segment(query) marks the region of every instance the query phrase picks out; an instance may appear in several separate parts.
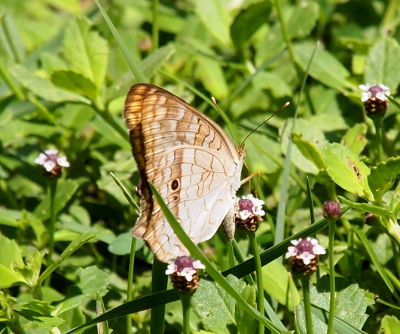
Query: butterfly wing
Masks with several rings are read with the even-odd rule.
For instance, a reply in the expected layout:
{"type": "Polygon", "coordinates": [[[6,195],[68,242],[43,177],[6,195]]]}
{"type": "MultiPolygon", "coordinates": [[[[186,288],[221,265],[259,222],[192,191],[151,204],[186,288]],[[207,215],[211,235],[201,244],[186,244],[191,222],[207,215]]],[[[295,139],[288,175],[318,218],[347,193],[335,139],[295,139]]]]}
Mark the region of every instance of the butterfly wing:
{"type": "Polygon", "coordinates": [[[216,123],[176,96],[156,86],[145,84],[137,84],[130,89],[125,105],[125,119],[130,132],[133,155],[137,163],[141,178],[140,191],[143,195],[140,206],[140,216],[133,230],[134,235],[144,239],[156,255],[158,259],[165,262],[178,256],[188,255],[188,252],[174,233],[162,213],[148,186],[147,181],[151,181],[156,187],[191,239],[196,243],[210,239],[226,215],[233,207],[233,198],[240,183],[240,175],[244,154],[238,154],[234,146],[216,123]]]}

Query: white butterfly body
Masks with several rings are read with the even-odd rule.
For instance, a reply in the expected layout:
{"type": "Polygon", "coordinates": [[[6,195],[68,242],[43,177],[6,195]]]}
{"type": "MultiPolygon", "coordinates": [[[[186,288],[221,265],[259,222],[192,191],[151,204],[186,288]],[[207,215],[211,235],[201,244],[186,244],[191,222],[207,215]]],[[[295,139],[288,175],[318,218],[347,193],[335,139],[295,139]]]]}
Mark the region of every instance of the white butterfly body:
{"type": "MultiPolygon", "coordinates": [[[[145,84],[137,84],[130,89],[125,105],[125,119],[130,132],[133,153],[141,176],[140,190],[143,196],[140,206],[140,215],[133,231],[134,236],[143,238],[160,261],[167,262],[176,257],[189,255],[188,251],[175,234],[160,209],[146,182],[151,180],[188,235],[196,244],[209,239],[213,236],[221,223],[225,220],[227,225],[234,229],[235,195],[240,185],[240,178],[245,154],[243,148],[236,148],[218,125],[210,119],[176,96],[156,86],[145,84]]],[[[232,231],[230,237],[234,237],[232,231]]]]}

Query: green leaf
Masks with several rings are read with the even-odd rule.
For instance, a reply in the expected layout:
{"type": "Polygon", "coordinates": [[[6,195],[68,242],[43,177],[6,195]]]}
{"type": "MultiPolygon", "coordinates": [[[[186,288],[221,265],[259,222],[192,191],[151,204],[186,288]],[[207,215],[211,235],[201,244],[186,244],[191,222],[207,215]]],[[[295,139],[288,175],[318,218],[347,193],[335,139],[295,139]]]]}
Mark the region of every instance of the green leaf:
{"type": "MultiPolygon", "coordinates": [[[[195,313],[205,328],[210,331],[223,334],[230,334],[229,327],[236,326],[235,313],[236,302],[228,293],[217,284],[204,279],[200,281],[199,286],[191,300],[191,304],[195,313]]],[[[241,294],[247,285],[235,277],[230,275],[226,278],[228,282],[237,292],[241,294]]]]}
{"type": "Polygon", "coordinates": [[[26,68],[21,65],[16,65],[11,69],[11,73],[23,86],[34,94],[48,101],[59,103],[60,102],[70,101],[71,102],[80,102],[90,104],[90,101],[80,95],[68,92],[53,85],[50,80],[38,76],[29,72],[26,68]]]}
{"type": "Polygon", "coordinates": [[[77,285],[82,293],[82,294],[96,296],[96,293],[100,293],[101,296],[103,296],[108,292],[107,285],[109,282],[109,275],[104,271],[99,269],[95,266],[91,266],[86,268],[78,268],[76,273],[79,277],[80,282],[77,285]]]}
{"type": "Polygon", "coordinates": [[[348,146],[354,153],[361,154],[367,143],[367,137],[366,139],[367,129],[367,125],[364,123],[357,123],[359,124],[355,124],[352,128],[348,129],[346,133],[343,137],[341,141],[341,144],[348,146]]]}
{"type": "MultiPolygon", "coordinates": [[[[131,250],[132,238],[133,238],[132,233],[133,232],[129,231],[119,235],[109,244],[108,249],[112,254],[119,255],[125,255],[130,254],[131,250]]],[[[136,250],[141,249],[139,248],[143,247],[144,243],[142,239],[137,239],[136,248],[136,250]]]]}
{"type": "Polygon", "coordinates": [[[20,269],[18,267],[17,270],[21,272],[21,273],[24,277],[28,285],[32,288],[36,286],[40,274],[42,263],[42,261],[44,257],[44,252],[41,252],[37,250],[28,255],[25,260],[26,264],[27,265],[20,269]]]}
{"type": "Polygon", "coordinates": [[[34,322],[38,326],[46,329],[50,331],[57,327],[65,321],[53,315],[52,312],[54,308],[46,302],[37,300],[33,300],[24,304],[13,310],[17,313],[28,320],[34,322]]]}
{"type": "Polygon", "coordinates": [[[277,300],[281,304],[286,306],[291,310],[293,310],[293,301],[295,305],[300,303],[300,297],[296,288],[293,283],[293,280],[289,278],[289,275],[285,267],[284,267],[279,261],[275,260],[262,267],[263,273],[263,285],[266,292],[273,298],[277,300]]]}
{"type": "Polygon", "coordinates": [[[335,143],[325,145],[323,152],[323,158],[327,167],[326,171],[335,183],[344,189],[367,200],[371,201],[375,200],[369,187],[368,180],[368,176],[370,172],[369,168],[361,161],[358,155],[351,151],[349,147],[335,143]]]}
{"type": "MultiPolygon", "coordinates": [[[[319,165],[321,163],[318,151],[322,151],[324,146],[327,141],[324,134],[318,125],[317,127],[313,119],[306,120],[301,118],[296,121],[295,134],[299,144],[304,153],[301,152],[300,148],[295,145],[292,148],[292,155],[291,160],[296,166],[296,167],[305,172],[310,173],[315,175],[319,173],[320,167],[314,163],[313,158],[319,165]],[[302,136],[300,141],[299,134],[302,136]]],[[[282,152],[286,152],[289,144],[290,133],[293,120],[289,119],[285,125],[281,134],[282,142],[281,140],[282,152]]]]}
{"type": "Polygon", "coordinates": [[[229,15],[227,6],[225,1],[221,0],[205,0],[201,1],[195,1],[195,11],[197,15],[200,19],[203,24],[211,35],[224,46],[230,46],[232,43],[230,38],[229,29],[232,19],[229,15]]]}
{"type": "Polygon", "coordinates": [[[398,183],[398,184],[395,190],[394,190],[390,205],[391,208],[396,216],[397,216],[397,214],[400,210],[400,183],[398,183]]]}
{"type": "Polygon", "coordinates": [[[260,1],[257,3],[253,4],[246,8],[241,11],[235,18],[230,28],[230,36],[236,47],[240,52],[242,49],[244,44],[248,43],[253,34],[265,23],[265,19],[269,14],[271,10],[271,3],[267,1],[260,1]]]}
{"type": "Polygon", "coordinates": [[[169,44],[159,48],[153,52],[143,60],[140,64],[141,69],[147,78],[152,77],[161,66],[174,54],[176,50],[174,44],[169,44]]]}
{"type": "Polygon", "coordinates": [[[66,57],[70,62],[72,70],[80,74],[94,83],[98,91],[100,91],[104,81],[107,68],[109,50],[107,41],[102,38],[97,32],[91,30],[92,24],[86,17],[79,17],[72,21],[65,33],[63,44],[63,50],[66,57]]]}
{"type": "Polygon", "coordinates": [[[20,269],[25,267],[21,254],[21,252],[17,244],[14,240],[11,240],[0,234],[0,254],[4,254],[0,258],[0,289],[5,289],[21,283],[27,284],[26,280],[20,269]]]}
{"type": "Polygon", "coordinates": [[[314,144],[314,143],[304,139],[301,134],[297,132],[293,132],[293,136],[292,137],[293,141],[299,150],[303,155],[306,158],[314,164],[320,170],[325,168],[325,164],[324,163],[320,152],[314,144]]]}
{"type": "MultiPolygon", "coordinates": [[[[339,318],[345,321],[349,326],[360,329],[362,328],[368,316],[366,313],[367,305],[364,299],[365,292],[354,282],[341,278],[335,278],[336,298],[335,317],[339,318]]],[[[310,286],[310,295],[312,304],[327,311],[329,310],[330,291],[329,280],[329,276],[323,276],[317,283],[310,286]]],[[[327,327],[324,321],[322,321],[313,315],[314,333],[326,333],[327,327]]],[[[306,333],[305,327],[304,316],[302,316],[297,322],[303,333],[306,333]]],[[[304,311],[301,307],[301,313],[304,311]]],[[[336,328],[337,324],[335,323],[334,327],[336,328]]],[[[350,333],[347,330],[346,333],[350,333]]]]}
{"type": "MultiPolygon", "coordinates": [[[[228,95],[228,88],[223,71],[219,62],[208,57],[198,57],[197,60],[196,73],[197,77],[201,80],[203,84],[213,97],[214,96],[218,100],[220,100],[228,95]]],[[[198,44],[197,47],[203,52],[210,54],[214,54],[213,50],[203,45],[198,44]]]]}
{"type": "MultiPolygon", "coordinates": [[[[56,214],[66,207],[68,203],[81,185],[86,181],[82,177],[81,179],[67,180],[57,180],[57,187],[55,197],[54,199],[55,203],[55,210],[56,214]]],[[[49,219],[50,215],[50,194],[47,194],[46,198],[37,206],[34,212],[37,216],[43,220],[49,219]]]]}
{"type": "Polygon", "coordinates": [[[385,162],[381,162],[375,167],[371,167],[371,174],[368,178],[370,187],[374,195],[376,201],[379,203],[381,202],[384,195],[389,189],[391,189],[397,177],[400,172],[400,157],[391,157],[385,162]]]}
{"type": "MultiPolygon", "coordinates": [[[[319,81],[330,87],[337,89],[351,89],[355,87],[346,80],[350,75],[349,71],[331,54],[327,50],[317,49],[312,63],[310,68],[309,75],[319,81]]],[[[311,56],[315,48],[315,45],[307,43],[294,45],[294,49],[298,61],[303,70],[306,70],[311,56]]]]}
{"type": "Polygon", "coordinates": [[[95,100],[97,95],[97,88],[93,82],[89,79],[85,77],[81,74],[71,70],[54,70],[51,76],[51,80],[53,84],[61,88],[87,97],[91,99],[91,100],[95,100]]]}
{"type": "MultiPolygon", "coordinates": [[[[244,311],[240,306],[236,308],[235,317],[235,321],[237,325],[238,332],[242,334],[251,334],[255,333],[258,326],[258,322],[254,319],[250,319],[245,311],[244,311]]],[[[255,286],[247,285],[242,291],[242,297],[246,302],[256,308],[256,290],[255,286]]]]}
{"type": "Polygon", "coordinates": [[[396,40],[388,37],[380,40],[372,47],[367,57],[364,78],[366,83],[375,84],[383,84],[394,90],[396,89],[400,82],[400,62],[398,61],[400,58],[400,46],[396,40]]]}
{"type": "Polygon", "coordinates": [[[385,315],[381,322],[381,328],[385,334],[395,334],[397,333],[399,328],[400,328],[400,320],[395,317],[396,316],[391,316],[385,315]]]}
{"type": "Polygon", "coordinates": [[[25,121],[17,119],[14,119],[3,127],[1,127],[0,136],[0,141],[3,141],[5,143],[10,142],[14,142],[20,138],[28,136],[37,136],[43,138],[50,138],[54,136],[60,134],[60,128],[52,125],[48,125],[40,123],[36,123],[31,121],[25,121]]]}
{"type": "Polygon", "coordinates": [[[350,201],[345,198],[341,196],[339,196],[340,200],[345,204],[354,209],[363,212],[367,212],[380,216],[384,216],[388,217],[394,214],[393,213],[393,212],[385,208],[371,204],[367,203],[357,203],[350,201]]]}

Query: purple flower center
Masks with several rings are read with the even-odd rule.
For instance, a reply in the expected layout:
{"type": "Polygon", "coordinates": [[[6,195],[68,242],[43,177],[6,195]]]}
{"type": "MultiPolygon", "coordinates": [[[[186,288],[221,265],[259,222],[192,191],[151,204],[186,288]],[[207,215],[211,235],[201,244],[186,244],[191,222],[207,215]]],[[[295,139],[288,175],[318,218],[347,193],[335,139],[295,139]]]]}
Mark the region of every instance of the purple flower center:
{"type": "Polygon", "coordinates": [[[372,97],[376,97],[377,94],[383,92],[384,92],[384,88],[383,90],[379,85],[376,85],[372,86],[369,90],[372,96],[372,97]]]}
{"type": "Polygon", "coordinates": [[[184,270],[186,268],[193,268],[193,261],[191,258],[184,256],[182,257],[178,257],[175,262],[176,267],[178,272],[180,272],[184,270]]]}
{"type": "Polygon", "coordinates": [[[247,211],[252,213],[254,212],[253,210],[254,206],[252,201],[248,199],[242,199],[240,200],[239,201],[239,207],[240,211],[242,211],[247,210],[247,211]]]}
{"type": "Polygon", "coordinates": [[[296,246],[296,247],[298,254],[301,254],[306,252],[312,254],[313,254],[313,250],[314,246],[310,241],[306,239],[302,239],[296,246]]]}

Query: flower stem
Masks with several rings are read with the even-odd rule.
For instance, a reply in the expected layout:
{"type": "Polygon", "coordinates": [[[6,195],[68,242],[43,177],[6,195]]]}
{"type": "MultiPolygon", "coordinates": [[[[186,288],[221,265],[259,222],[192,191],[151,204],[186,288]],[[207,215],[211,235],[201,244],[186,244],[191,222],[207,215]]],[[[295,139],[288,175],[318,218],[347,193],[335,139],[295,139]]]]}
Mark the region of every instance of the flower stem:
{"type": "MultiPolygon", "coordinates": [[[[55,206],[55,196],[57,185],[57,180],[50,179],[48,183],[49,187],[50,205],[50,217],[48,233],[49,233],[48,249],[49,249],[48,257],[47,266],[50,266],[53,262],[54,247],[55,241],[54,242],[55,226],[56,221],[55,206]]],[[[49,287],[51,279],[51,274],[50,274],[45,281],[44,285],[49,287]]]]}
{"type": "Polygon", "coordinates": [[[335,220],[329,220],[329,241],[328,250],[329,258],[330,292],[330,305],[329,310],[328,327],[327,334],[334,334],[333,328],[333,324],[335,311],[335,306],[336,302],[335,297],[335,282],[334,259],[334,246],[335,224],[335,220]]]}
{"type": "MultiPolygon", "coordinates": [[[[258,294],[257,299],[257,310],[262,314],[264,314],[264,292],[263,281],[262,268],[258,245],[256,240],[255,233],[250,232],[249,234],[250,244],[252,251],[254,255],[255,265],[257,280],[256,279],[257,285],[257,292],[258,294]]],[[[258,332],[259,334],[263,334],[264,332],[264,327],[260,321],[258,328],[258,332]]]]}
{"type": "Polygon", "coordinates": [[[309,288],[310,282],[310,276],[308,275],[302,275],[301,278],[304,302],[304,307],[306,326],[306,330],[307,334],[313,334],[313,325],[311,311],[311,307],[310,292],[309,288]]]}
{"type": "Polygon", "coordinates": [[[190,334],[190,308],[191,294],[183,293],[181,293],[180,296],[182,305],[183,319],[183,334],[190,334]]]}
{"type": "MultiPolygon", "coordinates": [[[[134,262],[136,246],[136,238],[132,237],[131,247],[131,251],[129,263],[128,279],[127,294],[127,302],[131,301],[133,298],[133,284],[134,266],[134,262]]],[[[128,334],[132,333],[132,318],[130,314],[126,317],[127,323],[127,328],[126,333],[128,334]]]]}
{"type": "Polygon", "coordinates": [[[384,157],[383,148],[383,129],[382,118],[380,117],[376,117],[378,118],[374,118],[373,121],[375,126],[376,134],[376,145],[378,161],[379,162],[383,161],[383,155],[384,157]]]}

